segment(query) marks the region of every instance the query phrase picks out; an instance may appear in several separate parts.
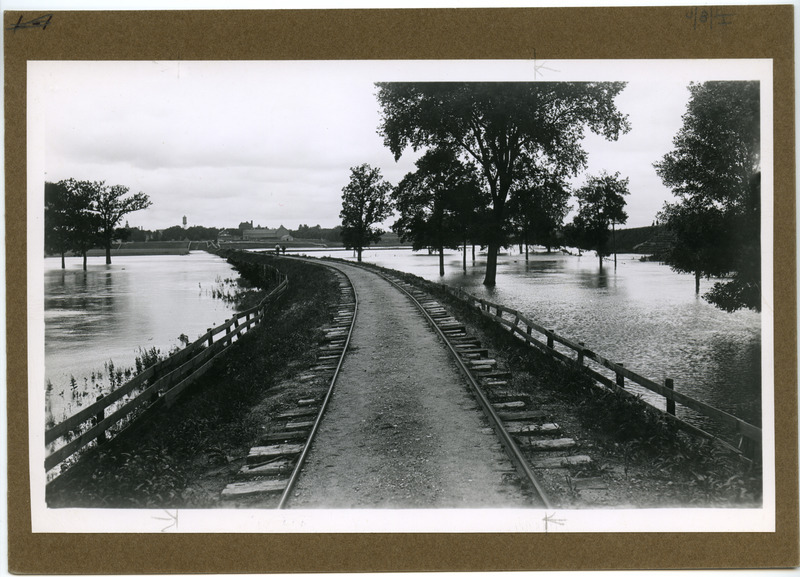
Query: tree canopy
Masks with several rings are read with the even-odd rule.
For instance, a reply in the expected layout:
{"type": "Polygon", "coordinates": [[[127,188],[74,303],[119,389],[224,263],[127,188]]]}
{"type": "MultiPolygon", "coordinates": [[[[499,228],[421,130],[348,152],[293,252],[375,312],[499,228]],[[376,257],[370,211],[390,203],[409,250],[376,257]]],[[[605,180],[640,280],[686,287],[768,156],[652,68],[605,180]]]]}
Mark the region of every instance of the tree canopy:
{"type": "Polygon", "coordinates": [[[611,254],[608,244],[611,233],[608,227],[627,222],[627,215],[624,209],[626,204],[625,197],[629,194],[628,187],[629,180],[621,178],[618,172],[612,175],[604,172],[597,176],[590,176],[587,181],[576,193],[579,205],[578,212],[573,221],[580,243],[580,248],[596,251],[601,269],[604,256],[611,254]]]}
{"type": "Polygon", "coordinates": [[[674,150],[654,165],[664,184],[671,188],[679,202],[666,205],[661,216],[666,226],[676,234],[676,244],[668,261],[674,270],[695,274],[697,292],[700,278],[727,275],[728,279],[717,282],[705,298],[720,308],[731,311],[743,308],[760,309],[760,84],[754,81],[714,81],[702,83],[693,83],[689,86],[690,98],[681,128],[673,140],[674,150]]]}
{"type": "Polygon", "coordinates": [[[124,215],[146,208],[152,204],[145,193],[137,193],[129,197],[124,196],[129,192],[129,188],[119,185],[107,186],[101,181],[79,181],[72,178],[55,183],[45,183],[45,249],[49,252],[54,252],[62,256],[62,269],[64,265],[63,255],[68,251],[74,251],[83,256],[83,266],[86,270],[86,257],[88,250],[101,243],[106,249],[106,263],[110,265],[110,250],[113,239],[120,238],[127,233],[127,227],[117,228],[124,215]]]}
{"type": "Polygon", "coordinates": [[[545,246],[550,251],[552,246],[557,242],[557,235],[569,210],[570,187],[562,176],[550,174],[545,170],[535,170],[530,174],[525,176],[518,188],[512,191],[509,203],[513,221],[520,234],[520,242],[525,245],[526,260],[528,256],[528,244],[538,244],[545,246]]]}
{"type": "Polygon", "coordinates": [[[452,150],[436,148],[430,150],[416,162],[417,170],[406,175],[391,193],[399,217],[392,227],[402,241],[411,241],[414,251],[426,247],[438,251],[440,275],[444,275],[443,252],[445,248],[456,248],[466,241],[469,232],[464,226],[479,207],[480,190],[473,166],[461,163],[452,150]]]}
{"type": "Polygon", "coordinates": [[[106,264],[111,264],[111,246],[114,239],[119,237],[121,231],[117,228],[124,216],[133,212],[145,209],[153,204],[144,192],[135,193],[131,196],[127,196],[131,190],[127,187],[122,185],[106,186],[104,182],[96,182],[94,183],[84,183],[93,196],[92,211],[98,216],[100,225],[99,234],[106,252],[106,264]]]}
{"type": "Polygon", "coordinates": [[[366,164],[351,168],[350,182],[343,188],[342,207],[340,214],[342,221],[342,227],[341,236],[346,248],[351,248],[357,251],[358,262],[361,262],[363,249],[373,243],[378,243],[383,231],[375,226],[391,214],[390,192],[393,186],[384,180],[378,168],[372,167],[366,164]]]}
{"type": "Polygon", "coordinates": [[[378,83],[378,100],[383,110],[379,132],[397,160],[408,147],[414,149],[441,148],[454,150],[460,158],[474,161],[491,203],[485,234],[488,250],[485,285],[495,285],[498,249],[506,242],[508,214],[506,205],[513,187],[532,166],[547,164],[555,174],[574,175],[586,165],[586,154],[581,145],[586,128],[613,140],[629,129],[626,117],[617,110],[614,99],[624,87],[624,83],[541,82],[496,83],[437,82],[433,83],[378,83]]]}

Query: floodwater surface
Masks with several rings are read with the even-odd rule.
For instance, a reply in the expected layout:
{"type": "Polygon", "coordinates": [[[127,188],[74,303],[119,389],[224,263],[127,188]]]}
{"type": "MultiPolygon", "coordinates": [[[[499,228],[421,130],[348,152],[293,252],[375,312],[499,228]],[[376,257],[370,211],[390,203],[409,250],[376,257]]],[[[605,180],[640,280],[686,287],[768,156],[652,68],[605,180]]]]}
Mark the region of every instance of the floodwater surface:
{"type": "MultiPolygon", "coordinates": [[[[439,277],[438,256],[406,249],[374,249],[363,252],[362,261],[417,275],[428,280],[463,288],[471,294],[518,310],[532,320],[574,341],[583,341],[587,348],[656,382],[672,377],[676,389],[755,424],[761,423],[761,314],[747,310],[728,313],[713,306],[695,294],[693,276],[678,274],[660,263],[639,261],[639,255],[619,255],[616,271],[612,260],[606,260],[601,270],[593,252],[582,256],[540,252],[526,257],[515,250],[500,256],[495,287],[484,287],[485,254],[478,254],[474,264],[468,249],[467,272],[463,272],[461,252],[448,251],[445,256],[445,277],[439,277]]],[[[702,416],[685,413],[679,405],[677,414],[696,424],[715,429],[714,425],[702,416]]],[[[629,387],[660,408],[664,408],[663,398],[633,385],[629,387]]],[[[352,251],[305,252],[310,256],[332,256],[354,260],[352,251]]],[[[702,280],[701,295],[712,287],[714,280],[702,280]]]]}
{"type": "Polygon", "coordinates": [[[213,289],[219,289],[225,279],[238,277],[238,273],[224,259],[198,250],[187,255],[139,256],[116,256],[111,265],[106,265],[103,257],[89,258],[87,271],[83,271],[81,258],[66,258],[66,269],[61,270],[59,258],[45,258],[44,277],[45,339],[45,376],[52,415],[57,423],[84,404],[89,404],[110,385],[107,369],[110,360],[119,371],[133,367],[137,356],[154,347],[163,353],[182,345],[179,338],[183,333],[191,342],[230,315],[231,305],[213,296],[213,289]]]}

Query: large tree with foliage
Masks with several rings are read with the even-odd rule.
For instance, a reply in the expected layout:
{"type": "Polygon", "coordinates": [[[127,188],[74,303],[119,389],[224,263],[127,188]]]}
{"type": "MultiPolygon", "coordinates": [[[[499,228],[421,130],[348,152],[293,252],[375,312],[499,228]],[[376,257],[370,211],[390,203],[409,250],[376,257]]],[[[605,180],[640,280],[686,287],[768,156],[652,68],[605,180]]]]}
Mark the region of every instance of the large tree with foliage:
{"type": "Polygon", "coordinates": [[[624,210],[626,205],[625,196],[629,195],[628,186],[629,180],[621,178],[619,172],[612,175],[604,172],[597,176],[590,176],[585,184],[576,191],[576,196],[578,200],[578,212],[573,221],[580,243],[580,248],[596,251],[601,269],[603,264],[603,258],[611,253],[609,242],[613,231],[608,228],[627,223],[627,215],[624,210]]]}
{"type": "Polygon", "coordinates": [[[149,198],[145,193],[141,192],[128,196],[130,189],[122,185],[107,186],[104,182],[85,183],[91,188],[94,197],[93,210],[99,219],[100,225],[99,236],[105,250],[106,264],[111,264],[111,247],[114,240],[120,236],[121,230],[117,228],[124,216],[133,212],[145,209],[152,204],[149,198]]]}
{"type": "Polygon", "coordinates": [[[374,226],[388,217],[391,213],[390,195],[392,188],[391,184],[384,180],[378,168],[364,164],[351,168],[350,182],[342,190],[342,208],[340,215],[342,222],[341,236],[346,248],[357,250],[357,262],[361,262],[363,249],[373,243],[378,243],[384,231],[374,226]]]}
{"type": "Polygon", "coordinates": [[[580,144],[587,128],[612,140],[628,129],[627,118],[616,109],[614,99],[624,87],[624,83],[541,82],[493,83],[438,82],[434,83],[378,83],[378,99],[383,112],[379,132],[397,160],[408,147],[415,149],[438,147],[456,150],[460,156],[474,160],[491,201],[485,233],[488,247],[485,286],[495,285],[498,250],[506,241],[509,212],[506,207],[510,192],[531,163],[557,166],[558,173],[574,175],[586,165],[586,154],[580,144]]]}
{"type": "Polygon", "coordinates": [[[414,251],[423,248],[435,249],[439,256],[439,275],[444,276],[444,248],[456,248],[462,244],[466,245],[468,231],[465,225],[478,208],[480,190],[473,166],[461,163],[451,149],[431,149],[416,162],[417,170],[406,175],[392,192],[395,208],[399,213],[399,217],[392,227],[403,242],[411,240],[414,251]]]}
{"type": "Polygon", "coordinates": [[[524,245],[526,260],[528,259],[528,246],[535,243],[546,247],[549,253],[556,242],[556,237],[569,210],[570,187],[562,176],[542,169],[535,169],[521,181],[520,185],[512,193],[509,203],[512,219],[520,236],[520,242],[524,245]]]}
{"type": "Polygon", "coordinates": [[[717,306],[729,311],[745,308],[760,310],[760,98],[759,83],[754,81],[715,81],[702,83],[693,83],[689,86],[690,98],[681,128],[673,140],[674,150],[654,165],[664,184],[671,188],[679,202],[665,206],[662,216],[666,226],[676,234],[676,243],[668,262],[676,271],[695,274],[697,291],[700,277],[727,275],[729,279],[715,283],[714,288],[704,297],[717,306]]]}
{"type": "Polygon", "coordinates": [[[59,182],[56,187],[65,195],[66,201],[59,207],[64,210],[63,217],[67,223],[70,250],[82,256],[83,270],[87,270],[87,254],[90,249],[97,245],[100,239],[101,221],[95,209],[96,195],[96,184],[88,181],[78,181],[74,179],[67,179],[59,182]]]}

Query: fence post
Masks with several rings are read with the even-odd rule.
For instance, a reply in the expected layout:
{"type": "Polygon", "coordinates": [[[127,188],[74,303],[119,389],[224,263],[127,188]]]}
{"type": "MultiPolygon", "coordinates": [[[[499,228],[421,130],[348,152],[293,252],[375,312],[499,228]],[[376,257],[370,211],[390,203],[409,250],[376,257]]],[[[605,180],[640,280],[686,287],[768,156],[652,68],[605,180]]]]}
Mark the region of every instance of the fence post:
{"type": "Polygon", "coordinates": [[[207,328],[208,338],[208,348],[209,346],[210,348],[213,343],[213,336],[211,332],[212,329],[211,328],[207,328]]]}
{"type": "Polygon", "coordinates": [[[554,344],[553,333],[550,329],[546,331],[547,339],[547,346],[552,349],[554,348],[554,344]]]}
{"type": "Polygon", "coordinates": [[[578,342],[579,348],[577,352],[577,362],[580,367],[584,364],[584,347],[585,343],[581,341],[578,342]]]}
{"type": "MultiPolygon", "coordinates": [[[[99,424],[104,420],[105,416],[105,409],[101,409],[93,418],[93,425],[95,426],[99,424]]],[[[106,431],[103,431],[97,438],[98,445],[106,442],[107,438],[106,431]]],[[[104,398],[104,394],[100,394],[96,400],[98,402],[104,398]]]]}
{"type": "MultiPolygon", "coordinates": [[[[624,376],[618,373],[616,373],[616,383],[617,387],[621,388],[625,388],[625,383],[624,376]]],[[[624,363],[618,363],[616,364],[620,367],[624,367],[624,363]]]]}
{"type": "Polygon", "coordinates": [[[496,315],[500,320],[502,317],[502,311],[499,305],[496,308],[496,315]]]}
{"type": "MultiPolygon", "coordinates": [[[[666,407],[667,413],[674,416],[676,413],[676,408],[674,399],[669,399],[669,397],[666,401],[666,407]]],[[[665,378],[665,387],[670,390],[674,390],[674,386],[673,379],[669,378],[665,378]]]]}

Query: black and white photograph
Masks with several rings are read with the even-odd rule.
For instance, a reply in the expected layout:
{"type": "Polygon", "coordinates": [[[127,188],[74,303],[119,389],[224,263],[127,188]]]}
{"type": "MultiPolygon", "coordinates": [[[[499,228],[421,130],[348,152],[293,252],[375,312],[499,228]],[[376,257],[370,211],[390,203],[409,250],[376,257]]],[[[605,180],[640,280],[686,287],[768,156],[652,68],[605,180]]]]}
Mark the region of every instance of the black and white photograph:
{"type": "Polygon", "coordinates": [[[772,62],[768,60],[532,60],[245,61],[29,61],[27,66],[28,364],[30,473],[33,532],[560,532],[775,531],[772,62]]]}

